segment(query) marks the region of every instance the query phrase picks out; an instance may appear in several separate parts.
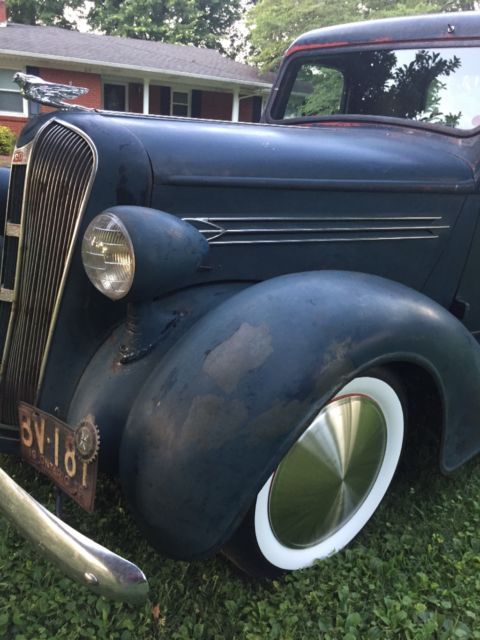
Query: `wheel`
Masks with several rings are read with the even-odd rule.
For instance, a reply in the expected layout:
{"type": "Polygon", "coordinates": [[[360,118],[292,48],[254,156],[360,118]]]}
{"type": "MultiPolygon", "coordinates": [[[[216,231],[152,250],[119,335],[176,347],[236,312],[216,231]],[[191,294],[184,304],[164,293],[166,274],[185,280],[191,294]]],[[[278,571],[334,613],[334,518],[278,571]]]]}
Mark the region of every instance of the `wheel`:
{"type": "Polygon", "coordinates": [[[259,492],[255,503],[238,531],[225,549],[225,553],[238,566],[251,575],[272,577],[283,570],[296,570],[312,565],[316,560],[330,556],[343,548],[357,535],[374,513],[384,496],[392,479],[400,457],[404,434],[405,415],[401,389],[396,378],[374,372],[351,381],[316,415],[304,433],[293,446],[259,492]]]}

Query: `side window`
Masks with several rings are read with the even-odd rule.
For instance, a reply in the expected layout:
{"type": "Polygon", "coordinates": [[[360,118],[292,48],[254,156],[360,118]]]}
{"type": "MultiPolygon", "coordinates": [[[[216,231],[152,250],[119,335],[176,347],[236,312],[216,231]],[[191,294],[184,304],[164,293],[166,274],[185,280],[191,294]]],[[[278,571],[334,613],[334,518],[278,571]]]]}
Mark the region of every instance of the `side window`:
{"type": "Polygon", "coordinates": [[[296,118],[301,117],[330,115],[341,112],[341,108],[344,85],[344,78],[342,73],[336,68],[315,64],[301,65],[298,72],[286,106],[284,118],[296,118]]]}
{"type": "Polygon", "coordinates": [[[16,70],[2,69],[0,71],[0,112],[17,113],[23,114],[24,110],[22,97],[19,91],[19,87],[12,81],[16,70]]]}

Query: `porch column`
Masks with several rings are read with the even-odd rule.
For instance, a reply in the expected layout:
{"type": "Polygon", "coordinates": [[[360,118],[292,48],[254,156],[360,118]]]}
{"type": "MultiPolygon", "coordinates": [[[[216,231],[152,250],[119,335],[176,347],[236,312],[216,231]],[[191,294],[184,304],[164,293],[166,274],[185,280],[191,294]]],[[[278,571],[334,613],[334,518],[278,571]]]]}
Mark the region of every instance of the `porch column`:
{"type": "Polygon", "coordinates": [[[239,110],[240,102],[239,89],[235,88],[233,92],[232,116],[232,118],[231,118],[233,122],[238,122],[239,120],[239,110]]]}
{"type": "Polygon", "coordinates": [[[144,79],[143,88],[143,114],[148,114],[149,112],[149,79],[144,79]]]}

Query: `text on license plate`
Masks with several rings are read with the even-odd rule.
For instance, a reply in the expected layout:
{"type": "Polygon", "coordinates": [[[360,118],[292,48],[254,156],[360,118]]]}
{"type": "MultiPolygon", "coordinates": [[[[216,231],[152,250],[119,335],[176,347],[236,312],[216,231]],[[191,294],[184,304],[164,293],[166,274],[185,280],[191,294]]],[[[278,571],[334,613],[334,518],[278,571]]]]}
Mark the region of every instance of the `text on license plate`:
{"type": "Polygon", "coordinates": [[[87,428],[83,433],[77,434],[79,427],[74,428],[53,416],[24,402],[19,402],[19,418],[21,449],[21,454],[30,464],[53,480],[61,489],[75,500],[88,511],[92,511],[94,503],[98,461],[97,450],[92,448],[96,443],[88,443],[88,438],[96,437],[96,430],[92,433],[87,428]],[[88,444],[92,450],[91,458],[82,454],[88,453],[88,444]]]}

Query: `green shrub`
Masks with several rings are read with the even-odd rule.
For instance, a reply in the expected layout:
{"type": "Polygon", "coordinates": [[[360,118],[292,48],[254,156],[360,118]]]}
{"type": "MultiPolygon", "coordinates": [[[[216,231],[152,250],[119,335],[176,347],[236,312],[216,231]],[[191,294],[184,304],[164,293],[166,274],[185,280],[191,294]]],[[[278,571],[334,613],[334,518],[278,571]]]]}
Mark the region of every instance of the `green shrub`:
{"type": "Polygon", "coordinates": [[[12,152],[15,144],[16,136],[10,128],[6,126],[0,126],[0,155],[10,155],[12,152]]]}

